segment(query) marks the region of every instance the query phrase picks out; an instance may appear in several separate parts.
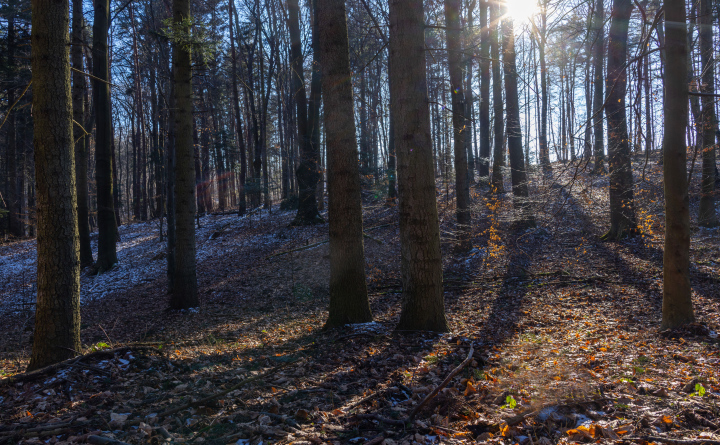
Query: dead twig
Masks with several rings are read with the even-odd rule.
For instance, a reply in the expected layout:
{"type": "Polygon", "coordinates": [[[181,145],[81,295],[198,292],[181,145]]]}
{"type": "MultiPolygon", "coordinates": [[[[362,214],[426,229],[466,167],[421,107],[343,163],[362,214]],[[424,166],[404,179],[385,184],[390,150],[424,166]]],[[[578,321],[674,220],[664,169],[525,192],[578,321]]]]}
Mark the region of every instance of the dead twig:
{"type": "Polygon", "coordinates": [[[424,406],[433,398],[437,395],[438,392],[447,386],[455,375],[456,375],[472,361],[473,357],[474,349],[471,344],[468,355],[464,361],[454,369],[450,373],[441,383],[418,404],[410,413],[407,418],[408,421],[411,421],[420,410],[424,406]]]}

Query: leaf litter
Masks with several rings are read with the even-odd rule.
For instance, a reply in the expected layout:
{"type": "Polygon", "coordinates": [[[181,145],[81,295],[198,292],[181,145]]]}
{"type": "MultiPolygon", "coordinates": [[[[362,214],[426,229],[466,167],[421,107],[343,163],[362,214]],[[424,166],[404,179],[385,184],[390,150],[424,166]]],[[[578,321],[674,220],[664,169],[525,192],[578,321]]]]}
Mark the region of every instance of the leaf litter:
{"type": "MultiPolygon", "coordinates": [[[[226,444],[294,443],[413,444],[482,442],[502,444],[545,445],[558,443],[717,444],[720,439],[719,258],[719,231],[693,228],[691,257],[694,306],[698,322],[675,331],[660,332],[663,223],[661,172],[653,163],[635,184],[643,236],[612,244],[598,241],[607,220],[606,179],[557,165],[554,184],[538,180],[533,187],[538,229],[516,230],[510,196],[495,197],[475,188],[473,251],[462,255],[453,249],[454,215],[452,191],[438,195],[442,229],[446,310],[451,332],[444,334],[394,332],[400,309],[401,288],[396,207],[369,200],[365,202],[366,267],[374,321],[323,332],[328,300],[328,226],[289,227],[293,212],[266,212],[242,218],[232,215],[205,215],[198,230],[198,274],[201,304],[195,311],[167,311],[164,248],[156,221],[122,226],[119,265],[105,275],[82,275],[82,338],[87,354],[35,375],[22,373],[29,359],[33,319],[34,240],[0,246],[0,317],[7,330],[0,342],[0,443],[61,443],[132,444],[191,443],[226,444]]],[[[697,189],[690,204],[697,208],[697,189]]]]}

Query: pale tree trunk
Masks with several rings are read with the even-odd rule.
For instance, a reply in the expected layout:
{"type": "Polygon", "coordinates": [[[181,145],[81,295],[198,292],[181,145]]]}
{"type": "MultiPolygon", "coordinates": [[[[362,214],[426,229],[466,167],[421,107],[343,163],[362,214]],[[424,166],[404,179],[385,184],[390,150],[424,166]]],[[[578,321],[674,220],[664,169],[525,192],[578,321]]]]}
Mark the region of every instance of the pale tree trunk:
{"type": "Polygon", "coordinates": [[[665,202],[665,240],[663,260],[663,290],[662,329],[672,328],[694,321],[689,273],[690,224],[685,135],[688,118],[687,67],[687,36],[685,4],[684,0],[667,0],[664,2],[666,31],[666,43],[665,50],[667,61],[665,68],[665,84],[663,161],[665,202]]]}
{"type": "Polygon", "coordinates": [[[471,124],[466,118],[466,108],[463,84],[461,60],[462,49],[460,43],[460,0],[445,0],[445,12],[448,66],[451,90],[453,135],[456,199],[457,237],[457,248],[461,251],[469,250],[471,246],[469,234],[469,228],[471,221],[469,206],[470,202],[468,172],[468,164],[466,147],[468,138],[471,138],[471,124]]]}
{"type": "Polygon", "coordinates": [[[520,213],[518,222],[521,227],[530,227],[535,225],[535,221],[529,206],[529,196],[527,176],[523,153],[517,80],[518,76],[516,66],[514,31],[512,22],[510,18],[505,18],[502,23],[503,31],[503,61],[505,88],[506,110],[506,126],[511,173],[512,188],[514,199],[514,206],[520,213]]]}
{"type": "Polygon", "coordinates": [[[626,93],[627,75],[626,58],[629,21],[632,9],[631,0],[614,0],[608,42],[608,70],[606,86],[608,98],[605,110],[608,123],[608,163],[609,167],[610,229],[602,238],[607,239],[619,239],[637,234],[637,223],[634,206],[633,180],[630,149],[626,115],[626,93]]]}
{"type": "Polygon", "coordinates": [[[701,97],[702,109],[700,122],[702,135],[702,174],[701,193],[698,224],[705,227],[713,227],[719,225],[715,206],[715,172],[716,168],[715,133],[717,126],[715,111],[715,98],[709,95],[715,93],[714,84],[715,76],[713,51],[713,23],[712,0],[700,0],[699,31],[699,42],[702,66],[702,83],[701,92],[707,94],[701,97]]]}
{"type": "MultiPolygon", "coordinates": [[[[175,202],[175,238],[173,284],[170,290],[171,294],[170,307],[174,309],[185,309],[198,306],[196,267],[196,249],[194,219],[196,210],[192,112],[191,54],[187,44],[175,41],[173,45],[173,76],[175,107],[175,150],[174,157],[175,165],[174,186],[175,202]]],[[[191,32],[187,24],[190,17],[190,0],[173,0],[173,24],[183,30],[182,34],[191,32]]]]}
{"type": "Polygon", "coordinates": [[[402,307],[398,330],[409,330],[447,331],[442,288],[442,265],[440,247],[439,227],[434,178],[425,64],[424,11],[422,0],[391,0],[389,4],[390,16],[390,58],[393,69],[390,81],[391,106],[394,119],[395,140],[398,165],[400,235],[401,247],[401,270],[403,286],[402,307]]]}
{"type": "Polygon", "coordinates": [[[28,370],[37,369],[75,356],[75,351],[80,351],[80,285],[79,248],[75,182],[69,52],[69,3],[44,0],[32,0],[32,47],[33,113],[34,129],[33,136],[37,193],[37,300],[32,354],[28,370]]]}
{"type": "Polygon", "coordinates": [[[115,216],[113,189],[112,140],[112,124],[110,94],[108,50],[109,8],[109,0],[95,0],[95,15],[93,27],[93,97],[95,110],[96,132],[95,144],[96,170],[95,175],[97,191],[97,217],[99,233],[98,242],[97,266],[100,271],[106,271],[113,267],[117,260],[116,246],[117,236],[117,224],[115,216]]]}
{"type": "Polygon", "coordinates": [[[503,119],[503,106],[502,87],[501,68],[498,29],[498,20],[500,16],[499,4],[491,4],[489,8],[490,10],[490,35],[493,85],[493,104],[494,118],[493,127],[494,131],[493,166],[491,181],[491,187],[497,193],[504,193],[503,174],[502,169],[505,165],[503,119]]]}
{"type": "Polygon", "coordinates": [[[345,4],[345,0],[317,0],[318,60],[322,68],[322,88],[323,92],[328,176],[328,211],[330,247],[330,298],[329,315],[324,328],[333,328],[349,323],[370,322],[372,318],[367,293],[363,239],[361,195],[354,113],[345,4]]]}

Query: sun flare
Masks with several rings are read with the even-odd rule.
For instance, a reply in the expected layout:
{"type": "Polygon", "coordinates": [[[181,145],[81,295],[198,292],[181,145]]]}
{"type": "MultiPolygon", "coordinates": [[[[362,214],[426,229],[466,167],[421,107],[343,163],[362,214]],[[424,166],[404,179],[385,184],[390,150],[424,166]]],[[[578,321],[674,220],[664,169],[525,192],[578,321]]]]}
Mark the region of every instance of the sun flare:
{"type": "Polygon", "coordinates": [[[507,14],[514,22],[518,23],[528,21],[539,9],[537,0],[506,0],[507,8],[507,14]]]}

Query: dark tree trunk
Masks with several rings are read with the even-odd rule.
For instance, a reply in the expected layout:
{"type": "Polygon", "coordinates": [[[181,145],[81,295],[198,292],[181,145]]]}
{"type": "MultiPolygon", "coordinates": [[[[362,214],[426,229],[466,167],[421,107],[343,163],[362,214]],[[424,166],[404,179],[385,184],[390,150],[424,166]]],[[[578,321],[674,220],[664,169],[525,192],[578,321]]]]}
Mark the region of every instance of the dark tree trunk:
{"type": "Polygon", "coordinates": [[[709,95],[715,93],[714,85],[715,81],[713,38],[713,13],[711,0],[700,0],[699,31],[699,41],[702,69],[702,83],[701,92],[707,94],[701,97],[702,109],[700,122],[702,133],[702,174],[701,193],[698,224],[705,227],[713,227],[718,225],[718,219],[715,207],[716,201],[715,196],[716,168],[715,133],[717,129],[715,110],[715,98],[709,95]]]}
{"type": "Polygon", "coordinates": [[[479,147],[478,172],[479,177],[488,179],[489,173],[490,151],[490,119],[489,115],[490,93],[490,43],[491,37],[490,26],[487,19],[489,5],[489,1],[481,1],[479,6],[480,14],[481,39],[480,48],[480,95],[479,116],[480,138],[479,147]]]}
{"type": "Polygon", "coordinates": [[[518,223],[524,227],[535,226],[534,218],[531,213],[528,200],[529,196],[527,176],[522,145],[522,132],[520,120],[518,91],[514,35],[512,20],[506,17],[502,22],[503,32],[503,66],[505,86],[506,112],[506,129],[511,172],[512,189],[514,198],[514,206],[520,213],[518,223]]]}
{"type": "Polygon", "coordinates": [[[666,48],[667,64],[665,70],[665,84],[663,161],[665,201],[665,241],[663,259],[663,301],[661,329],[670,329],[695,320],[692,304],[689,271],[690,225],[685,136],[688,118],[687,67],[687,35],[685,5],[684,0],[666,0],[664,4],[665,14],[665,24],[670,23],[666,30],[666,48]]]}
{"type": "Polygon", "coordinates": [[[33,142],[34,146],[38,208],[37,269],[37,300],[32,354],[28,370],[34,370],[75,356],[75,351],[81,350],[80,335],[80,279],[75,181],[73,167],[74,160],[69,52],[69,3],[44,0],[32,0],[32,35],[33,113],[34,123],[33,142]]]}
{"type": "Polygon", "coordinates": [[[632,166],[626,115],[626,89],[627,79],[626,58],[629,21],[632,8],[631,0],[614,0],[613,5],[608,44],[608,70],[606,87],[608,94],[607,104],[605,108],[608,125],[608,148],[610,212],[611,228],[602,238],[606,239],[618,239],[636,234],[637,226],[634,204],[632,166]]]}
{"type": "Polygon", "coordinates": [[[396,150],[398,159],[399,205],[403,301],[398,330],[414,330],[447,331],[442,288],[442,265],[440,247],[439,226],[434,179],[425,65],[424,12],[422,0],[391,0],[389,4],[390,18],[390,57],[393,70],[390,80],[391,105],[393,109],[396,150]]]}
{"type": "Polygon", "coordinates": [[[551,169],[547,134],[548,118],[548,81],[547,83],[548,74],[545,54],[547,33],[547,14],[546,7],[542,7],[540,15],[541,25],[538,38],[538,46],[540,63],[541,91],[541,116],[539,140],[540,161],[543,171],[547,175],[551,169]]]}
{"type": "Polygon", "coordinates": [[[601,110],[605,99],[604,92],[604,41],[604,5],[603,0],[596,0],[595,11],[593,26],[595,30],[595,36],[593,60],[594,75],[593,112],[595,116],[593,122],[594,132],[594,151],[595,163],[593,171],[599,173],[605,172],[604,159],[604,129],[603,114],[601,110]]]}
{"type": "Polygon", "coordinates": [[[503,106],[501,68],[498,31],[499,6],[495,4],[490,4],[490,34],[493,84],[493,102],[494,120],[493,124],[494,136],[493,159],[493,168],[491,182],[492,189],[497,193],[504,193],[503,174],[502,170],[505,164],[505,156],[503,148],[504,144],[503,117],[503,106]]]}
{"type": "Polygon", "coordinates": [[[8,211],[8,232],[14,236],[21,237],[25,234],[21,219],[23,189],[19,186],[24,172],[18,173],[17,158],[18,160],[17,125],[16,119],[17,109],[9,109],[16,103],[15,84],[15,52],[16,48],[15,15],[15,6],[13,2],[8,5],[9,9],[7,36],[7,58],[6,73],[8,86],[6,90],[8,105],[6,121],[7,131],[6,166],[7,170],[7,195],[6,200],[8,211]]]}
{"type": "Polygon", "coordinates": [[[300,142],[300,162],[296,171],[299,189],[299,197],[298,210],[293,225],[302,225],[315,224],[323,221],[318,212],[315,192],[319,178],[317,165],[318,157],[317,147],[313,147],[308,120],[308,114],[307,101],[304,78],[303,63],[299,24],[299,11],[298,0],[288,0],[288,7],[289,17],[288,24],[290,32],[292,62],[291,67],[291,73],[294,95],[297,111],[297,125],[300,142]]]}
{"type": "MultiPolygon", "coordinates": [[[[86,80],[84,75],[75,71],[72,76],[73,83],[72,94],[73,118],[76,123],[77,131],[73,132],[75,139],[75,148],[74,146],[78,225],[79,231],[79,251],[81,267],[93,265],[93,258],[90,237],[88,202],[88,135],[84,133],[87,129],[81,128],[77,125],[85,122],[84,98],[86,87],[86,80]]],[[[72,5],[73,9],[72,20],[72,39],[71,54],[73,68],[83,72],[82,36],[83,30],[83,9],[81,0],[73,0],[72,5]]]]}
{"type": "MultiPolygon", "coordinates": [[[[171,289],[170,307],[174,309],[186,309],[198,306],[196,268],[196,251],[194,218],[196,212],[192,118],[191,54],[187,45],[173,41],[173,74],[175,109],[175,236],[173,285],[171,289]]],[[[184,32],[189,32],[188,23],[190,16],[190,0],[173,0],[173,26],[182,27],[184,32]]]]}
{"type": "Polygon", "coordinates": [[[367,293],[363,239],[361,193],[354,114],[345,5],[344,0],[317,0],[317,24],[319,50],[317,58],[322,67],[323,97],[325,104],[325,127],[328,167],[328,210],[330,245],[330,305],[326,328],[338,327],[348,323],[369,322],[372,318],[367,293]]]}
{"type": "Polygon", "coordinates": [[[98,247],[97,266],[100,271],[107,271],[117,263],[116,245],[117,237],[117,224],[115,213],[113,190],[113,170],[112,159],[113,155],[112,128],[109,76],[108,47],[109,12],[109,0],[95,0],[95,17],[93,27],[93,76],[93,96],[96,126],[95,150],[96,164],[95,174],[97,193],[98,247]]]}
{"type": "Polygon", "coordinates": [[[460,0],[445,0],[445,12],[448,66],[450,81],[452,104],[452,118],[454,141],[454,158],[456,198],[457,238],[458,242],[457,246],[460,251],[466,251],[470,249],[471,245],[469,234],[469,228],[471,221],[469,206],[470,202],[468,174],[467,145],[467,139],[471,137],[471,127],[466,118],[466,108],[462,75],[460,33],[460,0]]]}
{"type": "Polygon", "coordinates": [[[233,99],[233,107],[235,116],[236,132],[237,149],[240,153],[240,167],[238,209],[238,213],[241,217],[246,211],[246,195],[245,191],[246,169],[246,149],[244,141],[244,134],[242,128],[241,114],[239,105],[240,103],[237,81],[237,61],[236,48],[234,36],[234,25],[233,21],[234,9],[234,0],[228,0],[229,32],[231,47],[231,58],[232,68],[231,79],[233,99]]]}

